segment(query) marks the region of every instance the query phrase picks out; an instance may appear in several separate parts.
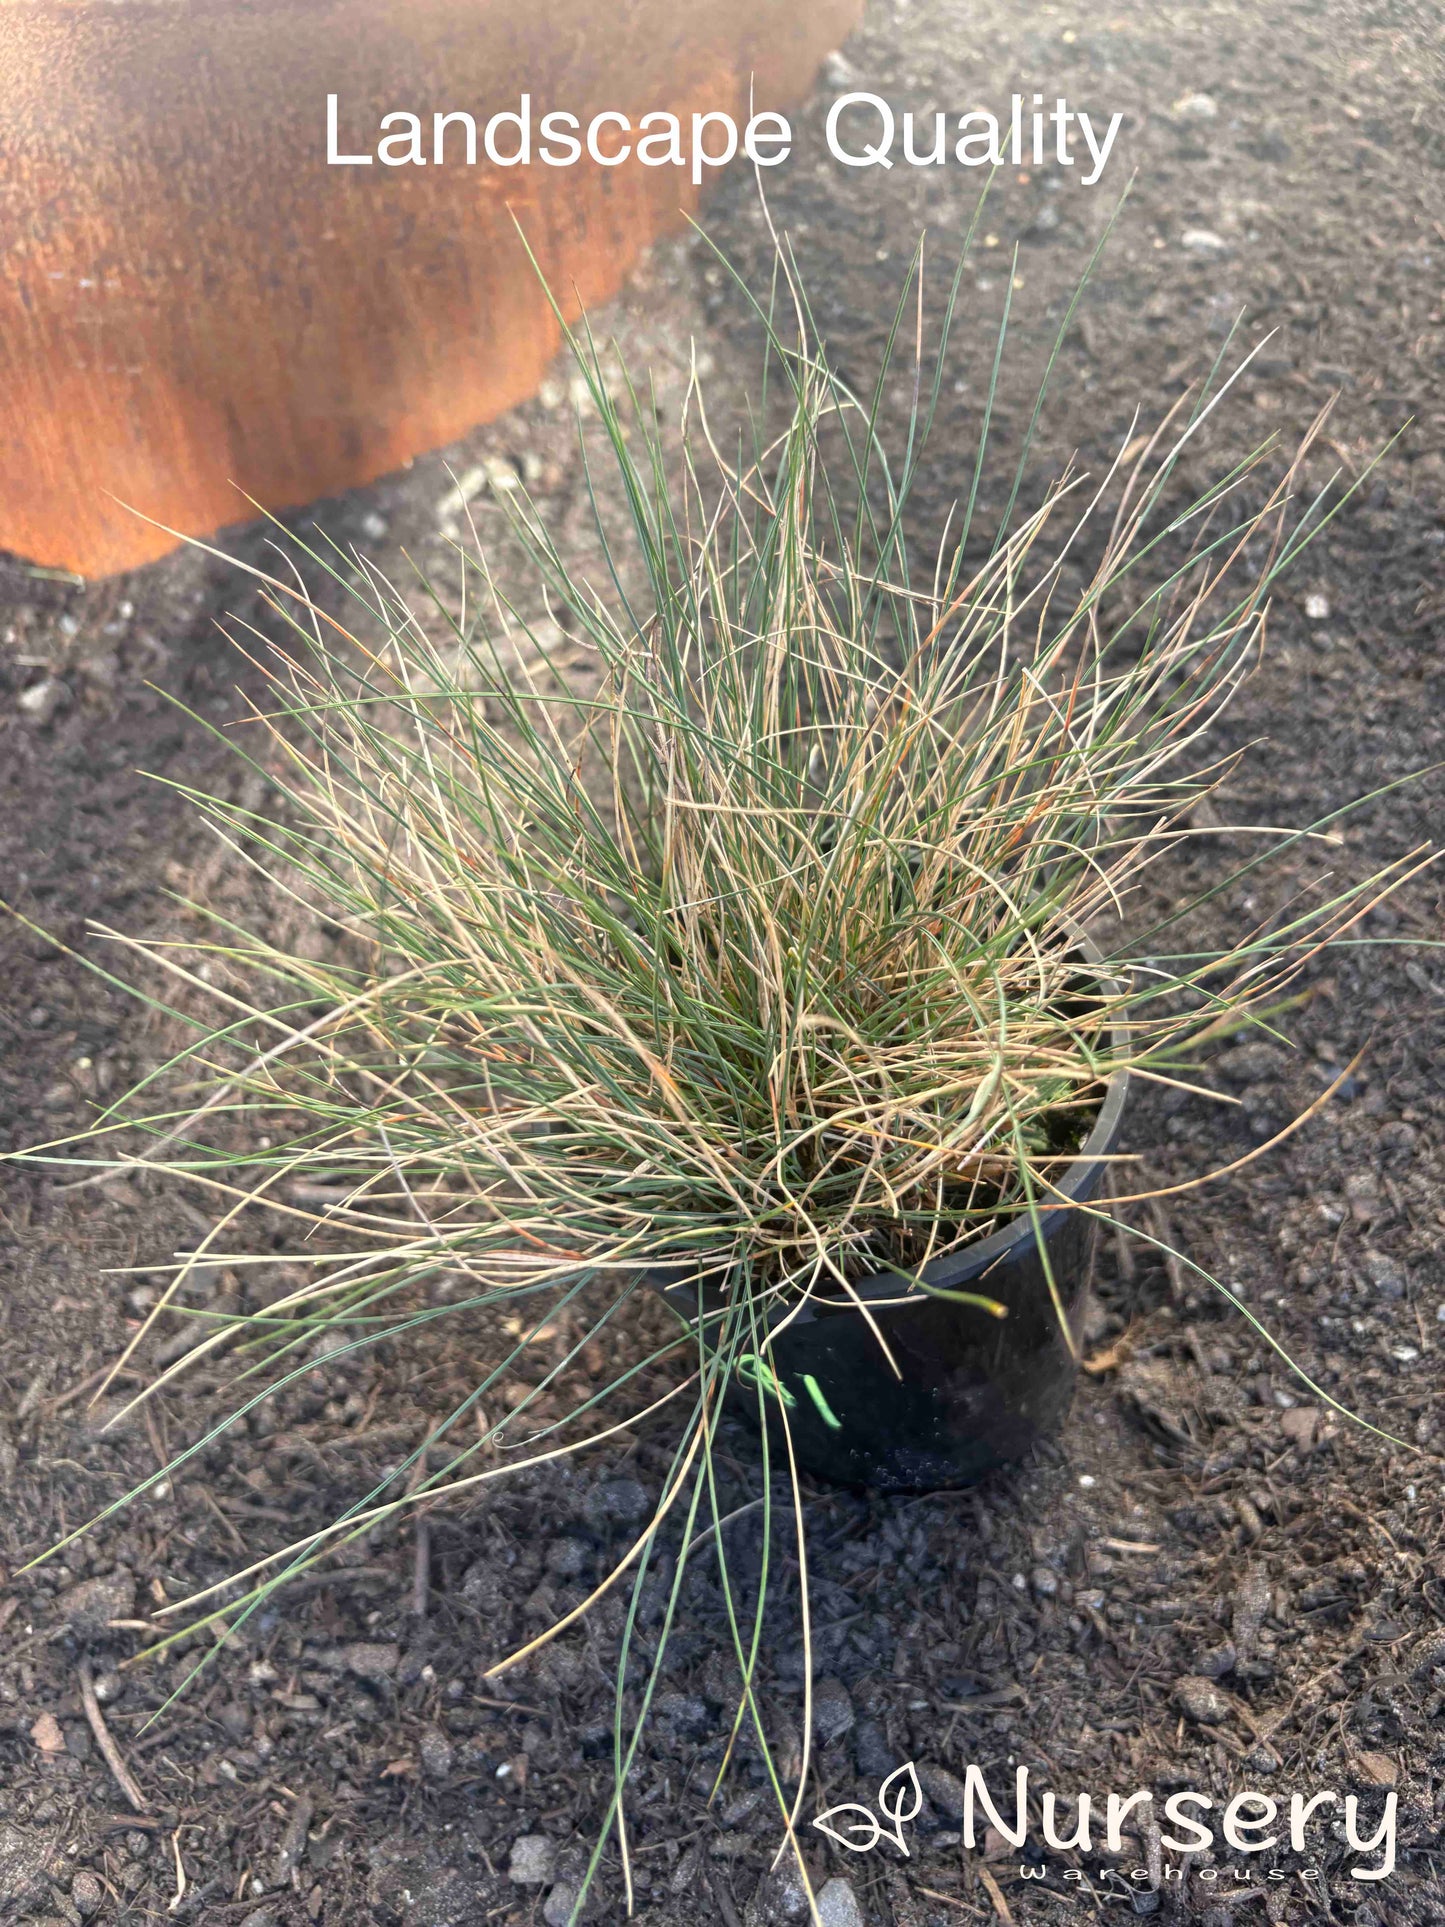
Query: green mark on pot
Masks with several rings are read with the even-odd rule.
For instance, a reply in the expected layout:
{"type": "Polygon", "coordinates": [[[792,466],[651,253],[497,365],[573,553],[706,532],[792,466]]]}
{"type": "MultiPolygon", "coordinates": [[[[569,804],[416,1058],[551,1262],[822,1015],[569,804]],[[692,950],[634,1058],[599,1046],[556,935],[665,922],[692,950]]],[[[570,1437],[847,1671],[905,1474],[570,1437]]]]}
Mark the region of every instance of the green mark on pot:
{"type": "Polygon", "coordinates": [[[786,1407],[793,1408],[796,1404],[796,1397],[777,1378],[769,1365],[755,1354],[747,1352],[738,1361],[736,1369],[739,1381],[745,1385],[760,1387],[764,1392],[776,1395],[786,1407]]]}
{"type": "MultiPolygon", "coordinates": [[[[795,1395],[778,1378],[770,1366],[755,1353],[746,1353],[739,1358],[736,1368],[739,1383],[776,1395],[786,1408],[793,1409],[798,1404],[795,1395]]],[[[841,1430],[842,1424],[833,1411],[813,1374],[803,1373],[802,1382],[821,1418],[830,1429],[841,1430]]]]}
{"type": "Polygon", "coordinates": [[[832,1429],[842,1429],[842,1423],[833,1412],[825,1396],[813,1375],[803,1373],[802,1378],[804,1385],[826,1425],[832,1429]]]}

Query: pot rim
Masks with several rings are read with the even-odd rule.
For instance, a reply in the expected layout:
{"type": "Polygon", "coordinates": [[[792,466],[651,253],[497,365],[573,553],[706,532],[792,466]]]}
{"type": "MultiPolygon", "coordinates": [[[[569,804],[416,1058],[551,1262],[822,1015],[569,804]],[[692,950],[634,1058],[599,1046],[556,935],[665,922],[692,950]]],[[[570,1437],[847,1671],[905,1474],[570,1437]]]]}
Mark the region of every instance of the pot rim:
{"type": "MultiPolygon", "coordinates": [[[[1104,1097],[1091,1132],[1057,1182],[1055,1189],[1075,1207],[1096,1188],[1105,1157],[1116,1143],[1131,1080],[1129,1070],[1121,1069],[1106,1081],[1104,1097]]],[[[929,1284],[947,1289],[973,1284],[1036,1237],[1032,1216],[1024,1210],[986,1238],[928,1263],[917,1275],[929,1284]]],[[[851,1296],[869,1305],[887,1302],[900,1306],[940,1302],[911,1281],[900,1289],[900,1272],[876,1272],[852,1283],[851,1296]]],[[[685,1266],[653,1265],[647,1274],[669,1301],[688,1301],[697,1310],[696,1264],[690,1261],[685,1266]],[[685,1269],[688,1275],[664,1283],[667,1272],[685,1269]]],[[[811,1295],[778,1307],[768,1323],[786,1318],[790,1326],[811,1323],[847,1310],[852,1299],[820,1299],[811,1295]]],[[[1066,1219],[1067,1211],[1056,1202],[1041,1212],[1043,1240],[1049,1241],[1066,1219]]],[[[1100,951],[1084,931],[1078,932],[1079,947],[1088,963],[1103,963],[1100,951]]],[[[1123,988],[1118,978],[1104,980],[1123,988]]]]}

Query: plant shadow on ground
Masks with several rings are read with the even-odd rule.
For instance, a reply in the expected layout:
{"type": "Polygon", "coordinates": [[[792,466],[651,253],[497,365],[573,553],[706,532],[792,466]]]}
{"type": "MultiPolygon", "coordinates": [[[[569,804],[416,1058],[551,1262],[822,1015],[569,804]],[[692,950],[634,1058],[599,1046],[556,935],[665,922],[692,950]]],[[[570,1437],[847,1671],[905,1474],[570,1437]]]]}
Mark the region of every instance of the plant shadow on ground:
{"type": "MultiPolygon", "coordinates": [[[[874,1500],[809,1488],[812,1577],[828,1688],[816,1805],[872,1796],[892,1764],[917,1760],[928,1798],[909,1860],[817,1850],[820,1874],[846,1876],[868,1923],[998,1919],[992,1892],[955,1840],[958,1774],[974,1760],[1001,1791],[1015,1758],[1059,1790],[1331,1788],[1400,1792],[1401,1870],[1383,1894],[1346,1880],[1343,1843],[1328,1846],[1329,1907],[1229,1879],[1164,1896],[1161,1912],[1211,1921],[1329,1918],[1372,1927],[1445,1918],[1434,1843],[1440,1813],[1441,1441],[1441,968],[1424,949],[1347,951],[1316,974],[1292,1055],[1257,1042],[1223,1052],[1212,1073],[1243,1102],[1229,1111],[1152,1096],[1130,1127],[1162,1178],[1185,1176],[1249,1147],[1304,1105],[1368,1037],[1371,1052],[1342,1102],[1272,1159],[1172,1212],[1176,1241],[1238,1289],[1337,1396],[1433,1456],[1416,1459],[1320,1415],[1225,1305],[1143,1255],[1101,1254],[1093,1343],[1107,1369],[1087,1375],[1057,1450],[966,1495],[874,1500]]],[[[295,1593],[192,1694],[145,1728],[179,1672],[117,1671],[141,1636],[121,1625],[235,1566],[239,1540],[279,1543],[330,1518],[424,1437],[472,1361],[399,1348],[368,1362],[321,1359],[280,1411],[45,1573],[0,1591],[0,1907],[19,1918],[462,1923],[540,1920],[602,1809],[612,1685],[607,1615],[498,1688],[484,1666],[580,1587],[657,1486],[661,1445],[644,1434],[625,1456],[499,1492],[470,1516],[433,1518],[424,1615],[411,1534],[364,1549],[352,1570],[295,1593]],[[149,1810],[131,1815],[94,1743],[80,1697],[84,1661],[149,1810]],[[545,1849],[509,1878],[513,1842],[542,1835],[545,1849]]],[[[1420,425],[1311,558],[1227,742],[1269,737],[1218,807],[1229,820],[1299,821],[1442,755],[1440,325],[1431,319],[1429,188],[1440,180],[1426,44],[1350,10],[1201,8],[1163,28],[1141,7],[1062,43],[1043,10],[925,6],[873,17],[846,57],[881,92],[917,85],[941,104],[980,91],[980,62],[1002,95],[1029,65],[1131,108],[1140,183],[1069,353],[1048,444],[1100,456],[1139,399],[1171,400],[1217,321],[1243,305],[1280,332],[1259,386],[1261,412],[1292,428],[1346,382],[1333,432],[1353,460],[1414,413],[1420,425]],[[1170,112],[1206,90],[1213,120],[1170,112]],[[1322,157],[1310,144],[1322,119],[1338,137],[1322,157]]],[[[68,695],[50,721],[14,712],[4,723],[7,865],[19,906],[74,944],[88,915],[122,928],[165,917],[164,887],[256,908],[170,796],[129,776],[137,765],[206,783],[220,765],[139,683],[155,673],[194,703],[224,706],[234,670],[208,625],[245,596],[222,569],[187,558],[82,596],[6,572],[9,689],[33,686],[43,657],[68,695]]],[[[99,1275],[183,1246],[201,1227],[143,1184],[70,1195],[8,1175],[0,1470],[9,1496],[3,1555],[10,1569],[159,1462],[194,1419],[175,1403],[118,1437],[73,1393],[119,1352],[148,1281],[99,1275]]],[[[656,1923],[784,1921],[797,1902],[769,1869],[777,1827],[744,1768],[713,1809],[704,1804],[726,1717],[714,1635],[719,1604],[701,1561],[658,1732],[638,1780],[639,1906],[656,1923]]],[[[147,1021],[35,937],[6,929],[5,1105],[12,1143],[64,1128],[148,1060],[147,1021]]],[[[779,220],[828,235],[836,321],[866,363],[900,265],[875,259],[929,218],[941,257],[967,209],[923,180],[844,181],[796,167],[774,191],[779,220]]],[[[1021,324],[1049,336],[1028,284],[1072,286],[1099,211],[1011,180],[998,219],[1000,271],[1021,236],[1021,324]]],[[[695,327],[727,370],[726,297],[688,253],[662,251],[623,334],[673,340],[695,327]]],[[[427,464],[320,517],[332,534],[384,546],[427,528],[448,479],[427,464]]],[[[533,455],[575,509],[564,427],[542,403],[487,432],[455,462],[533,455]]],[[[1352,829],[1340,861],[1351,872],[1440,827],[1439,780],[1352,829]]],[[[1439,886],[1427,876],[1372,925],[1375,937],[1439,937],[1439,886]]],[[[1078,1900],[1018,1887],[1007,1855],[985,1863],[1018,1922],[1076,1919],[1078,1900]]],[[[753,234],[744,185],[718,209],[721,238],[744,261],[753,234]]],[[[769,1692],[799,1706],[797,1651],[769,1652],[769,1692]]],[[[755,1453],[738,1429],[736,1504],[756,1497],[755,1453]]],[[[739,1559],[757,1544],[751,1516],[731,1526],[739,1559]]]]}

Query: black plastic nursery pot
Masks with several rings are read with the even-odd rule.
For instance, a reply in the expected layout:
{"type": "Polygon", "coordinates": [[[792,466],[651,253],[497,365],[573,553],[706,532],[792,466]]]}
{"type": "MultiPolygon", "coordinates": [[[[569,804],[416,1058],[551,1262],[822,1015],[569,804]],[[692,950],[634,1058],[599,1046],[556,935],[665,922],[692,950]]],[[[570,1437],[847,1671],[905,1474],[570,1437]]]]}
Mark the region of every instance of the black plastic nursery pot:
{"type": "MultiPolygon", "coordinates": [[[[971,1484],[991,1469],[1020,1458],[1061,1422],[1073,1395],[1077,1364],[1055,1310],[1033,1223],[1026,1212],[991,1236],[924,1268],[921,1276],[932,1286],[978,1293],[1004,1306],[1006,1316],[931,1295],[891,1274],[874,1275],[853,1287],[876,1327],[849,1301],[809,1301],[774,1316],[770,1364],[750,1355],[738,1362],[738,1409],[757,1421],[760,1381],[774,1450],[785,1455],[789,1436],[797,1462],[820,1479],[887,1491],[936,1489],[971,1484]]],[[[1081,1209],[1055,1208],[1040,1213],[1040,1227],[1054,1281],[1071,1326],[1089,1278],[1098,1219],[1081,1209]]],[[[1122,1072],[1109,1082],[1091,1133],[1059,1182],[1058,1191],[1075,1205],[1086,1205],[1099,1193],[1119,1134],[1129,1078],[1122,1072]]],[[[649,1280],[690,1324],[699,1316],[696,1278],[673,1266],[649,1271],[649,1280]]]]}

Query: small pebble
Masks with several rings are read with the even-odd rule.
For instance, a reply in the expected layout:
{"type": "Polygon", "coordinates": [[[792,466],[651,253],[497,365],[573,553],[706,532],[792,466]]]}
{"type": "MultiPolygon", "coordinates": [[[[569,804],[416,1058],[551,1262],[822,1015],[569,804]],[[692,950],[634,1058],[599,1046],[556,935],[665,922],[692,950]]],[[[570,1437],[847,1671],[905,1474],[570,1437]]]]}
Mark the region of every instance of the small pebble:
{"type": "Polygon", "coordinates": [[[97,1875],[86,1869],[82,1869],[75,1875],[70,1888],[70,1897],[76,1909],[82,1917],[87,1918],[98,1911],[104,1899],[104,1887],[97,1875]]]}
{"type": "Polygon", "coordinates": [[[68,692],[64,683],[53,677],[49,677],[28,687],[19,694],[17,704],[22,713],[31,721],[42,726],[51,721],[67,697],[68,692]]]}
{"type": "Polygon", "coordinates": [[[1282,1432],[1295,1445],[1304,1451],[1311,1450],[1320,1440],[1324,1427],[1324,1415],[1317,1406],[1299,1405],[1281,1415],[1280,1425],[1282,1432]]]}
{"type": "Polygon", "coordinates": [[[74,1634],[83,1639],[98,1639],[107,1636],[110,1620],[134,1617],[136,1606],[136,1587],[133,1575],[124,1568],[117,1568],[114,1572],[83,1581],[62,1594],[57,1602],[57,1610],[62,1620],[74,1634]]]}
{"type": "Polygon", "coordinates": [[[919,1782],[929,1801],[949,1819],[963,1819],[967,1803],[965,1787],[957,1777],[941,1767],[931,1764],[923,1764],[916,1769],[919,1782]]]}
{"type": "Polygon", "coordinates": [[[1344,1189],[1352,1217],[1359,1223],[1368,1223],[1380,1213],[1379,1184],[1373,1173],[1366,1171],[1351,1174],[1345,1178],[1344,1189]]]}
{"type": "Polygon", "coordinates": [[[813,1694],[813,1724],[820,1743],[826,1746],[840,1738],[854,1727],[856,1716],[851,1697],[841,1681],[832,1677],[824,1677],[816,1682],[813,1694]]]}
{"type": "Polygon", "coordinates": [[[734,1829],[748,1819],[761,1803],[763,1798],[762,1790],[754,1788],[735,1797],[722,1808],[719,1817],[720,1825],[727,1830],[734,1829]]]}
{"type": "Polygon", "coordinates": [[[472,466],[456,478],[453,486],[437,503],[436,513],[444,525],[450,523],[454,524],[458,515],[485,486],[488,478],[486,469],[481,466],[472,466]]]}
{"type": "Polygon", "coordinates": [[[1370,1284],[1381,1298],[1391,1301],[1401,1301],[1406,1296],[1407,1284],[1405,1273],[1397,1261],[1387,1254],[1376,1250],[1366,1249],[1361,1256],[1361,1267],[1370,1284]]]}
{"type": "Polygon", "coordinates": [[[675,1734],[696,1737],[708,1730],[712,1722],[706,1701],[699,1696],[668,1691],[658,1696],[654,1703],[654,1713],[660,1726],[675,1734]]]}
{"type": "Polygon", "coordinates": [[[1278,1076],[1287,1068],[1289,1059],[1280,1048],[1264,1040],[1256,1040],[1238,1045],[1220,1054],[1214,1061],[1214,1067],[1220,1074],[1234,1082],[1245,1084],[1278,1076]]]}
{"type": "Polygon", "coordinates": [[[508,1867],[508,1878],[515,1884],[523,1886],[539,1886],[547,1884],[552,1878],[556,1856],[555,1842],[549,1837],[539,1834],[528,1834],[520,1837],[514,1842],[508,1867]]]}
{"type": "Polygon", "coordinates": [[[484,1616],[499,1611],[508,1597],[507,1573],[493,1558],[485,1558],[475,1562],[462,1576],[461,1595],[466,1604],[484,1616]]]}
{"type": "Polygon", "coordinates": [[[62,1753],[66,1750],[66,1741],[59,1723],[50,1711],[42,1711],[28,1729],[30,1738],[42,1754],[52,1756],[62,1753]]]}
{"type": "Polygon", "coordinates": [[[1199,1656],[1197,1660],[1198,1677],[1209,1680],[1215,1680],[1234,1670],[1237,1662],[1236,1648],[1231,1641],[1226,1641],[1199,1656]]]}
{"type": "Polygon", "coordinates": [[[1328,619],[1331,613],[1331,605],[1329,599],[1325,594],[1317,592],[1306,597],[1304,604],[1304,614],[1309,621],[1323,621],[1328,619]]]}
{"type": "Polygon", "coordinates": [[[822,1927],[865,1927],[865,1919],[851,1884],[843,1877],[833,1877],[825,1883],[816,1896],[819,1921],[822,1927]]]}
{"type": "Polygon", "coordinates": [[[1219,110],[1216,102],[1208,93],[1198,92],[1183,97],[1174,103],[1170,113],[1177,120],[1192,120],[1205,121],[1217,118],[1219,110]]]}
{"type": "Polygon", "coordinates": [[[765,1873],[748,1904],[745,1916],[745,1927],[779,1927],[779,1923],[808,1921],[810,1913],[807,1893],[795,1864],[788,1862],[776,1870],[765,1873]]]}
{"type": "Polygon", "coordinates": [[[548,1896],[543,1909],[543,1919],[547,1927],[567,1927],[572,1917],[580,1889],[580,1883],[572,1879],[557,1883],[548,1896]]]}
{"type": "Polygon", "coordinates": [[[637,1525],[647,1518],[652,1509],[653,1501],[643,1486],[633,1479],[616,1479],[600,1485],[588,1496],[587,1509],[589,1517],[596,1525],[637,1525]]]}
{"type": "Polygon", "coordinates": [[[397,1672],[401,1657],[399,1645],[392,1643],[357,1642],[346,1646],[342,1655],[345,1667],[358,1678],[373,1680],[388,1679],[397,1672]]]}
{"type": "Polygon", "coordinates": [[[1176,1703],[1187,1718],[1201,1724],[1218,1724],[1228,1718],[1232,1707],[1229,1697],[1212,1679],[1196,1676],[1188,1676],[1175,1681],[1174,1696],[1176,1703]]]}
{"type": "Polygon", "coordinates": [[[585,1571],[589,1563],[589,1550],[585,1543],[575,1536],[567,1535],[553,1540],[547,1548],[545,1562],[548,1570],[561,1577],[578,1577],[585,1571]]]}
{"type": "Polygon", "coordinates": [[[854,1754],[857,1771],[865,1779],[880,1780],[893,1771],[899,1762],[889,1744],[883,1726],[875,1719],[870,1718],[859,1722],[854,1735],[854,1754]]]}

